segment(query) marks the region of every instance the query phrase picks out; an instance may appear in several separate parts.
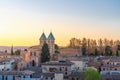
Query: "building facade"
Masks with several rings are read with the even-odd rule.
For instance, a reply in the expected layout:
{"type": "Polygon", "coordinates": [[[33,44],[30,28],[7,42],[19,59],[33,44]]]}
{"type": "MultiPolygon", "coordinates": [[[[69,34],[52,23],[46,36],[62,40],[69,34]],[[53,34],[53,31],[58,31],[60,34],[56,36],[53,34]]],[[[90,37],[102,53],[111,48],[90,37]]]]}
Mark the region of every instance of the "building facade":
{"type": "Polygon", "coordinates": [[[41,80],[39,79],[41,78],[37,79],[32,78],[32,74],[35,72],[31,71],[1,71],[0,74],[0,80],[29,80],[27,79],[32,80],[41,80]]]}
{"type": "Polygon", "coordinates": [[[30,66],[34,67],[35,66],[39,66],[41,61],[41,50],[45,42],[46,44],[47,42],[49,49],[50,55],[52,58],[52,54],[53,56],[55,50],[54,47],[55,43],[55,39],[51,31],[49,35],[47,39],[46,36],[44,32],[43,32],[40,38],[39,39],[39,45],[29,47],[27,51],[21,51],[21,55],[25,60],[28,64],[27,63],[28,68],[30,66]]]}
{"type": "Polygon", "coordinates": [[[42,72],[43,73],[50,73],[57,72],[61,72],[65,75],[63,76],[67,76],[70,75],[72,70],[73,70],[74,65],[75,64],[69,61],[51,61],[53,62],[49,62],[43,63],[41,64],[42,72]]]}

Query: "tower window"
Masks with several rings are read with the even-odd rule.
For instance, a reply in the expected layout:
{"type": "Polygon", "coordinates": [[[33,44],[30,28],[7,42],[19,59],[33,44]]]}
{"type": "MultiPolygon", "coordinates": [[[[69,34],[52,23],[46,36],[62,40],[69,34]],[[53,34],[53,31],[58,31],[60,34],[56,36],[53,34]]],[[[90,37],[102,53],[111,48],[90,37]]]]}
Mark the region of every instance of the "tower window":
{"type": "Polygon", "coordinates": [[[34,56],[36,56],[36,52],[34,52],[34,56]]]}

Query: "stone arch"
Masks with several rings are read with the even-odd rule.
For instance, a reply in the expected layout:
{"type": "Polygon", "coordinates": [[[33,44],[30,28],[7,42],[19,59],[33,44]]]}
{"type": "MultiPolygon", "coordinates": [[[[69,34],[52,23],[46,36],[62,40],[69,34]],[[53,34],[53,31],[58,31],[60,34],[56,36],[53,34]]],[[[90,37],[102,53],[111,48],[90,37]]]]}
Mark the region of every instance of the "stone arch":
{"type": "Polygon", "coordinates": [[[32,60],[32,64],[31,64],[33,68],[35,65],[35,60],[32,60]]]}

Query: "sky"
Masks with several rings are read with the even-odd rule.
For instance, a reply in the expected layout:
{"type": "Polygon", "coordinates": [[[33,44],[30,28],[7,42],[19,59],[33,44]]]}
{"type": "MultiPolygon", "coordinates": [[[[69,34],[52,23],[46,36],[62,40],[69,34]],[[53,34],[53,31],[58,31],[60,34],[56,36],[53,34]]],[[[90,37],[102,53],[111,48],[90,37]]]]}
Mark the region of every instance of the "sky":
{"type": "Polygon", "coordinates": [[[60,45],[61,46],[65,46],[69,44],[69,40],[74,37],[79,38],[83,38],[83,37],[95,39],[103,38],[114,39],[120,39],[120,0],[0,0],[0,45],[3,46],[12,46],[10,45],[19,46],[27,46],[38,45],[39,43],[39,39],[41,35],[44,31],[47,37],[51,31],[52,32],[56,40],[55,39],[56,44],[60,45]]]}

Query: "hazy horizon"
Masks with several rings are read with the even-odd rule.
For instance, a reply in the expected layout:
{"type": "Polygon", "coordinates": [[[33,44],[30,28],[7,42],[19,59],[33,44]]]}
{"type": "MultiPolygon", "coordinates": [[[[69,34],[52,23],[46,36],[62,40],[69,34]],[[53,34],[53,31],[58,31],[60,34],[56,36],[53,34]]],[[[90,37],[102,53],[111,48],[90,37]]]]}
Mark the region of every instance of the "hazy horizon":
{"type": "Polygon", "coordinates": [[[79,38],[83,38],[83,37],[95,39],[102,38],[115,39],[113,40],[120,39],[120,4],[120,0],[71,0],[0,0],[0,45],[3,46],[12,46],[10,45],[19,46],[27,46],[38,45],[39,43],[39,38],[44,31],[47,37],[52,30],[54,36],[55,36],[56,41],[55,41],[58,45],[62,46],[66,46],[69,42],[69,40],[73,37],[79,38]]]}

